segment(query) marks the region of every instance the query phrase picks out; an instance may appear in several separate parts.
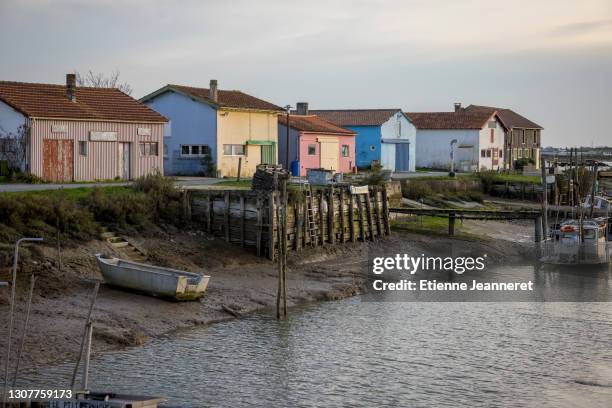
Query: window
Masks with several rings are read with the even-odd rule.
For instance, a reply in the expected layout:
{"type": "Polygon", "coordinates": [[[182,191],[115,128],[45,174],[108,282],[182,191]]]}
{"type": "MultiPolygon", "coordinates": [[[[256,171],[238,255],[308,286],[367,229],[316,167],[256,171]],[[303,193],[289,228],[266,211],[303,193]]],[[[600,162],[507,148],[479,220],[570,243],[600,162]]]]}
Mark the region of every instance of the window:
{"type": "Polygon", "coordinates": [[[517,158],[522,158],[522,149],[518,149],[518,153],[517,158]]]}
{"type": "Polygon", "coordinates": [[[481,152],[481,157],[484,158],[486,157],[486,149],[482,149],[481,152]]]}
{"type": "Polygon", "coordinates": [[[139,144],[140,152],[141,156],[157,156],[158,154],[158,143],[156,142],[140,142],[139,144]]]}
{"type": "Polygon", "coordinates": [[[88,154],[88,148],[87,141],[79,141],[79,154],[82,156],[87,156],[88,154]]]}
{"type": "Polygon", "coordinates": [[[244,151],[245,151],[244,145],[240,144],[224,144],[223,147],[224,155],[229,156],[244,155],[244,151]]]}
{"type": "Polygon", "coordinates": [[[203,157],[210,154],[210,149],[208,145],[181,145],[181,157],[186,158],[198,158],[203,157]]]}
{"type": "Polygon", "coordinates": [[[349,149],[349,145],[342,145],[342,157],[348,157],[350,156],[349,149]]]}
{"type": "Polygon", "coordinates": [[[370,145],[370,151],[374,151],[376,150],[376,146],[374,145],[370,145]]]}
{"type": "Polygon", "coordinates": [[[499,157],[502,158],[503,156],[503,150],[499,150],[499,157]]]}
{"type": "Polygon", "coordinates": [[[314,144],[309,144],[308,147],[308,155],[316,155],[316,145],[314,144]]]}
{"type": "Polygon", "coordinates": [[[169,145],[165,144],[163,146],[163,156],[164,158],[168,158],[168,146],[169,145]]]}
{"type": "Polygon", "coordinates": [[[491,149],[487,149],[486,152],[486,157],[489,158],[491,157],[491,149]]]}
{"type": "Polygon", "coordinates": [[[494,143],[495,139],[494,129],[490,129],[490,142],[493,143],[494,143]]]}

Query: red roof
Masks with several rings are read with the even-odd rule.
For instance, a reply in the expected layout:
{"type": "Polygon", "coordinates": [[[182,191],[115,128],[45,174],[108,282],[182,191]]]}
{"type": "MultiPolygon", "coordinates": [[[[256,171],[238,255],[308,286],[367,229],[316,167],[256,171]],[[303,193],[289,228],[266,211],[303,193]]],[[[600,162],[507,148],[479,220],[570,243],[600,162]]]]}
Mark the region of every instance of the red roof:
{"type": "MultiPolygon", "coordinates": [[[[355,136],[355,132],[338,126],[326,120],[315,115],[292,115],[290,117],[290,127],[299,131],[319,133],[337,134],[351,136],[355,136]]],[[[286,115],[280,113],[279,118],[279,123],[286,126],[287,120],[286,115]]]]}
{"type": "Polygon", "coordinates": [[[490,112],[497,112],[499,119],[506,128],[510,129],[514,128],[535,129],[543,129],[541,126],[517,113],[510,109],[475,105],[470,105],[464,109],[467,112],[485,111],[490,112]]]}
{"type": "Polygon", "coordinates": [[[170,84],[157,91],[142,98],[141,101],[146,101],[168,91],[176,91],[199,99],[205,102],[215,106],[232,108],[274,111],[282,111],[282,108],[269,102],[260,99],[237,90],[218,90],[218,97],[217,103],[210,98],[210,89],[170,84]]]}
{"type": "Polygon", "coordinates": [[[490,111],[480,110],[472,112],[462,111],[458,112],[417,112],[405,113],[411,120],[417,129],[440,130],[445,130],[450,129],[454,130],[463,129],[481,129],[496,111],[490,111]]]}
{"type": "Polygon", "coordinates": [[[0,81],[0,100],[12,107],[26,116],[34,118],[52,118],[74,120],[101,120],[135,122],[150,122],[161,123],[168,122],[166,118],[118,89],[109,88],[76,87],[76,101],[69,100],[66,95],[66,87],[61,85],[0,81]]]}
{"type": "Polygon", "coordinates": [[[400,109],[355,109],[351,110],[309,110],[309,113],[319,116],[339,126],[379,126],[389,120],[392,116],[401,111],[400,109]]]}

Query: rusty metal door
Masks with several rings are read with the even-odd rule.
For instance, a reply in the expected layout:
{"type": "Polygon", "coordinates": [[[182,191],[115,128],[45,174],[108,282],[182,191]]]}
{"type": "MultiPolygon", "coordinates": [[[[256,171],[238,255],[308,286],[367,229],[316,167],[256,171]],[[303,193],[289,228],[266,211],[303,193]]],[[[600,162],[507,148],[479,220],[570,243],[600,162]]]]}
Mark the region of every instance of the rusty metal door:
{"type": "Polygon", "coordinates": [[[47,139],[43,141],[43,179],[51,181],[66,182],[73,181],[73,167],[74,163],[73,148],[73,140],[53,140],[47,139]]]}

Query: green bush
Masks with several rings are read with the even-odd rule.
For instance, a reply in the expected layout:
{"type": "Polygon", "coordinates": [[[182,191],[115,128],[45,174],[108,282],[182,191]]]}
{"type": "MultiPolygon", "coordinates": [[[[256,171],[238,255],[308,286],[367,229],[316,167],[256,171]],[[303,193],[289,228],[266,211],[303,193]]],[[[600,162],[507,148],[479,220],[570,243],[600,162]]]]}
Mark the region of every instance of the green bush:
{"type": "Polygon", "coordinates": [[[414,200],[418,200],[432,196],[435,193],[427,182],[417,181],[402,181],[402,193],[403,197],[414,200]]]}

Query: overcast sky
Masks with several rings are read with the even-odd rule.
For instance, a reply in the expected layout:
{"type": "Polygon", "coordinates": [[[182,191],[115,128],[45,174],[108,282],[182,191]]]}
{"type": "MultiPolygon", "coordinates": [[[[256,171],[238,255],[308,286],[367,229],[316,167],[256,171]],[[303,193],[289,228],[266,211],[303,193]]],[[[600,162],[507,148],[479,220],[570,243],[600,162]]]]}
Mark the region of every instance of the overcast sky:
{"type": "Polygon", "coordinates": [[[407,111],[450,111],[454,102],[510,107],[544,127],[544,145],[612,145],[612,134],[609,123],[612,112],[612,0],[379,0],[234,1],[58,0],[0,0],[0,80],[63,83],[65,72],[93,70],[107,72],[119,69],[122,78],[134,87],[133,96],[140,97],[170,82],[207,87],[211,78],[218,79],[220,89],[238,89],[282,106],[308,100],[312,108],[401,108],[407,111]]]}

